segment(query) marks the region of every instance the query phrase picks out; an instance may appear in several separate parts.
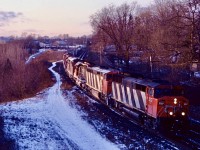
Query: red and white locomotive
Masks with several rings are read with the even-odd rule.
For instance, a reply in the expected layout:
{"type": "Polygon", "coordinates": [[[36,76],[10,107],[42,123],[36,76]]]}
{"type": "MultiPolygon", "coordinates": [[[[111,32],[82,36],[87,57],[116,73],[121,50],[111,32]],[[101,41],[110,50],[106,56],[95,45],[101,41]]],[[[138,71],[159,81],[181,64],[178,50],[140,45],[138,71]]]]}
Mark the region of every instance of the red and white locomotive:
{"type": "Polygon", "coordinates": [[[156,82],[150,80],[134,78],[129,76],[125,75],[118,71],[113,69],[107,69],[96,66],[93,66],[86,62],[84,62],[75,57],[72,57],[67,54],[63,55],[63,61],[65,70],[68,76],[79,86],[90,93],[94,97],[103,102],[109,106],[120,111],[129,116],[137,118],[142,123],[149,127],[153,128],[157,128],[162,127],[171,129],[176,128],[186,127],[188,124],[188,113],[189,103],[187,99],[182,96],[183,89],[179,86],[173,86],[173,85],[156,82]]]}

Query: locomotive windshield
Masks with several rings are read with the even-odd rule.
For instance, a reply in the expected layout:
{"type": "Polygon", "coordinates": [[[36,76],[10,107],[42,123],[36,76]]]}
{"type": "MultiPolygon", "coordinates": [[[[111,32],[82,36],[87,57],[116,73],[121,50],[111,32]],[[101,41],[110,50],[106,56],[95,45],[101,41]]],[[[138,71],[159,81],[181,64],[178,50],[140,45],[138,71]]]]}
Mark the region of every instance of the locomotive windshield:
{"type": "Polygon", "coordinates": [[[157,98],[158,98],[165,96],[179,96],[183,95],[183,90],[182,89],[178,89],[173,87],[171,88],[155,88],[154,92],[154,96],[157,98]]]}

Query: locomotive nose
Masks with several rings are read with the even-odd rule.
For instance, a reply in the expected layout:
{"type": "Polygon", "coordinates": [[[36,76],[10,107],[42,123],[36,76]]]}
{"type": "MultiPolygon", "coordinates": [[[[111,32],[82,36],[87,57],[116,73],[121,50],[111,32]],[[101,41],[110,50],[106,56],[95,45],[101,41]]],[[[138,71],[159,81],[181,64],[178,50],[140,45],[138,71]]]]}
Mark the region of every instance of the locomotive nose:
{"type": "Polygon", "coordinates": [[[174,97],[168,96],[170,97],[162,97],[159,102],[163,102],[163,105],[160,105],[164,107],[165,113],[168,117],[184,117],[188,115],[187,111],[188,113],[187,107],[188,109],[188,101],[182,97],[174,97]]]}

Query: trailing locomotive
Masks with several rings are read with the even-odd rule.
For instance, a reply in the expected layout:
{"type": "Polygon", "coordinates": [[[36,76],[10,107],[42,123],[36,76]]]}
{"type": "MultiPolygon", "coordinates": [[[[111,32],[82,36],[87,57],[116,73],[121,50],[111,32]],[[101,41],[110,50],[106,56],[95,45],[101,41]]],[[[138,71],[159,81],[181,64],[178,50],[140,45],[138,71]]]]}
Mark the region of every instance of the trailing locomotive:
{"type": "Polygon", "coordinates": [[[182,128],[188,127],[188,111],[189,103],[187,99],[182,96],[184,90],[179,86],[174,86],[169,84],[165,84],[149,80],[139,79],[124,75],[120,72],[116,70],[112,69],[107,69],[96,66],[92,66],[91,64],[82,61],[75,57],[72,57],[67,54],[63,55],[63,62],[65,70],[68,76],[79,86],[90,94],[110,107],[114,108],[132,118],[136,118],[143,124],[148,127],[155,129],[162,128],[171,130],[173,129],[178,130],[182,128]]]}

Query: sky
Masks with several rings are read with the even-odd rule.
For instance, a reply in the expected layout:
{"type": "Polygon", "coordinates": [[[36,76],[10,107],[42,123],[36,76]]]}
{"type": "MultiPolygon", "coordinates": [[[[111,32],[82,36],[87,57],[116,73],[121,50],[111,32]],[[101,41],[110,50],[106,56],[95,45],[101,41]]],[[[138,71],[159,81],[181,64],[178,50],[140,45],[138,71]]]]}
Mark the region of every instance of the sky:
{"type": "MultiPolygon", "coordinates": [[[[74,0],[0,0],[0,36],[12,36],[10,35],[19,36],[23,33],[41,35],[53,36],[61,34],[67,34],[71,36],[77,36],[88,35],[92,34],[92,29],[89,22],[90,16],[103,8],[111,4],[117,5],[117,6],[125,2],[130,3],[134,1],[132,0],[74,0]]],[[[135,0],[139,5],[143,6],[147,6],[151,4],[153,0],[135,0]]]]}

